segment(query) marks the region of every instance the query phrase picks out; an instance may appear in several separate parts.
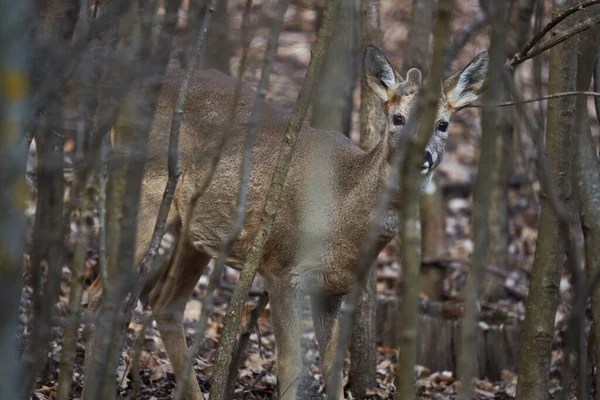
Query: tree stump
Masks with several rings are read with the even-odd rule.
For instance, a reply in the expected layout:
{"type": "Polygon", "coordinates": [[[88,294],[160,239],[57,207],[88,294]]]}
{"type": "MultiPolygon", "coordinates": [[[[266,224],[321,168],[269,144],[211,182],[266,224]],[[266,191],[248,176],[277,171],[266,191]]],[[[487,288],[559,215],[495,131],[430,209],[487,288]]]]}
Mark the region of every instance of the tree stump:
{"type": "MultiPolygon", "coordinates": [[[[451,371],[456,374],[462,321],[462,304],[427,301],[421,301],[418,325],[417,364],[428,368],[432,371],[451,371]]],[[[522,320],[518,317],[504,314],[500,312],[487,312],[483,311],[479,323],[478,339],[473,345],[473,351],[476,351],[478,376],[492,380],[500,380],[502,370],[516,371],[520,355],[520,345],[522,320]]],[[[376,330],[378,346],[389,347],[396,347],[396,325],[398,313],[398,297],[386,295],[379,295],[377,301],[377,319],[376,330]]]]}

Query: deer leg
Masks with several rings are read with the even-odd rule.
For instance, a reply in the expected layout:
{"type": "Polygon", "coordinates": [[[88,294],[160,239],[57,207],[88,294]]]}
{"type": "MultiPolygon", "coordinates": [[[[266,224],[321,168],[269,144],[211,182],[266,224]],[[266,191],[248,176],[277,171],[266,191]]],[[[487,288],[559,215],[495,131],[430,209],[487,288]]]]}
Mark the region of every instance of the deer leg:
{"type": "MultiPolygon", "coordinates": [[[[299,291],[289,285],[285,285],[285,289],[281,287],[281,282],[279,282],[276,289],[269,291],[270,302],[271,306],[271,316],[277,348],[277,357],[276,364],[278,383],[279,400],[296,400],[297,388],[303,369],[300,348],[300,341],[301,337],[300,324],[299,291]]],[[[275,285],[268,285],[271,288],[275,285]]]]}
{"type": "MultiPolygon", "coordinates": [[[[324,378],[326,386],[330,385],[334,377],[334,373],[338,373],[339,382],[342,383],[343,371],[334,372],[333,368],[336,356],[339,333],[339,316],[341,305],[343,300],[343,296],[329,296],[322,294],[313,294],[311,297],[311,303],[314,329],[317,339],[319,350],[321,368],[324,378]]],[[[339,399],[343,399],[343,391],[341,389],[339,399]]]]}
{"type": "MultiPolygon", "coordinates": [[[[168,356],[177,377],[181,376],[187,352],[187,346],[183,326],[183,315],[188,297],[197,283],[204,269],[212,257],[204,253],[191,249],[185,253],[180,265],[173,265],[173,258],[163,274],[156,287],[150,295],[150,304],[154,311],[155,319],[168,356]],[[171,268],[175,268],[175,274],[170,285],[166,281],[171,268]],[[160,290],[167,290],[164,294],[160,294],[160,290]]],[[[186,372],[190,374],[183,397],[188,400],[197,400],[204,399],[193,371],[186,372]]]]}

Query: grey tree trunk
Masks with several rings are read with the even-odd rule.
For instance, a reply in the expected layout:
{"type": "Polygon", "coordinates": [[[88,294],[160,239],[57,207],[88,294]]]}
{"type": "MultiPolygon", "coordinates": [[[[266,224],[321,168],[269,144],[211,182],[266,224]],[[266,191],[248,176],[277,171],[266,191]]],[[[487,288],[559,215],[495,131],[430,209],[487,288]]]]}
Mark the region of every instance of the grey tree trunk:
{"type": "MultiPolygon", "coordinates": [[[[351,366],[349,374],[350,390],[356,398],[364,398],[367,389],[376,385],[376,300],[377,296],[376,287],[377,276],[376,268],[372,267],[368,279],[360,297],[356,304],[356,313],[350,347],[351,366]]],[[[368,88],[364,78],[361,73],[360,147],[367,151],[372,149],[379,140],[381,129],[381,121],[384,121],[382,108],[380,102],[368,88]]],[[[380,6],[379,0],[361,0],[360,4],[361,56],[369,44],[379,45],[381,38],[379,10],[380,6]]]]}
{"type": "Polygon", "coordinates": [[[15,38],[11,40],[0,40],[0,64],[3,70],[2,79],[8,79],[13,90],[0,96],[0,125],[4,127],[0,132],[0,181],[3,189],[0,193],[0,239],[0,308],[2,312],[0,319],[0,353],[3,357],[3,361],[0,365],[0,398],[17,398],[23,389],[20,379],[19,347],[16,340],[18,325],[18,313],[21,293],[23,254],[25,239],[26,218],[23,212],[28,198],[28,189],[24,175],[26,160],[21,136],[25,121],[29,85],[27,61],[30,46],[28,33],[30,14],[30,2],[14,2],[10,0],[0,0],[0,36],[15,38]]]}
{"type": "MultiPolygon", "coordinates": [[[[588,96],[578,96],[576,102],[576,114],[574,120],[574,128],[576,152],[574,171],[574,186],[584,238],[585,263],[588,280],[591,281],[600,267],[600,216],[600,165],[591,133],[587,104],[588,96]]],[[[594,65],[597,54],[591,49],[598,49],[598,30],[592,30],[582,35],[577,68],[577,91],[588,91],[593,73],[594,65]]],[[[590,344],[594,342],[594,352],[597,365],[600,359],[600,292],[596,289],[592,295],[592,309],[593,323],[590,335],[590,344]]],[[[596,400],[600,399],[600,374],[596,371],[596,400]]],[[[588,371],[578,371],[580,375],[588,371]]],[[[579,353],[579,357],[586,356],[579,353]]]]}
{"type": "MultiPolygon", "coordinates": [[[[490,176],[491,184],[491,191],[489,207],[489,229],[487,262],[500,268],[508,268],[508,214],[507,194],[509,177],[512,171],[513,157],[513,142],[514,128],[512,116],[513,109],[507,108],[501,108],[498,113],[494,146],[494,157],[496,161],[496,167],[492,171],[490,176]]],[[[508,59],[524,46],[528,37],[527,33],[529,29],[535,3],[535,0],[520,0],[513,3],[509,9],[506,33],[507,40],[506,55],[508,59]]],[[[484,297],[491,300],[504,294],[504,287],[491,280],[487,280],[484,287],[484,297]]],[[[498,88],[501,92],[500,102],[509,101],[510,97],[502,85],[498,88]]]]}
{"type": "MultiPolygon", "coordinates": [[[[352,110],[353,110],[353,96],[358,70],[358,36],[359,32],[357,7],[355,1],[342,1],[333,34],[330,50],[326,54],[322,71],[319,77],[319,83],[316,89],[312,104],[311,125],[316,128],[341,132],[348,136],[350,135],[352,110]]],[[[320,27],[323,9],[318,9],[318,15],[316,30],[320,27]]]]}
{"type": "MultiPolygon", "coordinates": [[[[548,399],[548,384],[555,316],[558,302],[558,291],[566,247],[562,228],[547,192],[548,188],[542,188],[541,209],[537,243],[532,271],[531,287],[527,301],[517,393],[518,399],[548,399]]],[[[546,153],[551,180],[561,201],[568,201],[571,195],[572,149],[572,123],[575,110],[575,97],[564,97],[548,101],[546,141],[546,153]]],[[[575,36],[553,48],[550,55],[549,93],[574,91],[577,61],[576,53],[579,38],[575,36]]],[[[556,16],[567,7],[574,5],[575,1],[566,2],[554,0],[552,14],[556,16]]]]}

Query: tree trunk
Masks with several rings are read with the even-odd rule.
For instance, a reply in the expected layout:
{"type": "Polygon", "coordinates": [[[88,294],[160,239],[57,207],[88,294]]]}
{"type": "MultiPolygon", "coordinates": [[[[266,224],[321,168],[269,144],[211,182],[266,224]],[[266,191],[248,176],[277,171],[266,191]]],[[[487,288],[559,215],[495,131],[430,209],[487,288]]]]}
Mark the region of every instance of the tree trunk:
{"type": "Polygon", "coordinates": [[[417,326],[419,299],[421,255],[421,231],[419,215],[419,205],[422,180],[418,169],[427,145],[434,130],[439,98],[439,84],[443,76],[443,61],[448,48],[451,19],[455,1],[448,0],[437,2],[431,67],[426,79],[426,84],[420,95],[416,111],[421,120],[416,135],[410,138],[410,144],[402,161],[402,178],[403,203],[397,215],[401,223],[400,234],[403,246],[402,251],[402,259],[403,279],[401,283],[401,289],[403,297],[403,306],[398,319],[398,354],[396,382],[397,392],[394,399],[405,400],[414,398],[414,368],[416,360],[416,349],[418,333],[417,326]]]}
{"type": "MultiPolygon", "coordinates": [[[[350,391],[357,398],[364,398],[367,389],[376,385],[376,333],[373,329],[376,325],[376,285],[377,277],[376,268],[372,267],[367,282],[357,303],[350,349],[351,366],[349,371],[350,391]]],[[[368,88],[363,76],[361,76],[360,145],[364,150],[371,150],[378,141],[381,127],[381,121],[384,121],[382,109],[379,101],[368,88]]],[[[379,45],[381,39],[379,11],[379,0],[364,0],[360,2],[361,56],[369,43],[379,45]]]]}
{"type": "Polygon", "coordinates": [[[501,78],[504,68],[506,43],[504,17],[507,7],[506,2],[498,2],[488,1],[482,4],[487,4],[491,31],[488,77],[490,86],[483,94],[483,102],[486,106],[482,109],[482,136],[480,145],[481,149],[479,157],[477,177],[474,190],[473,222],[473,237],[474,249],[465,294],[465,308],[461,332],[460,351],[458,366],[458,370],[461,381],[461,385],[458,400],[472,399],[473,386],[472,379],[476,377],[478,360],[476,346],[480,313],[478,301],[481,292],[486,262],[486,251],[489,235],[489,206],[491,195],[491,183],[489,177],[493,170],[498,167],[498,161],[495,157],[494,150],[497,123],[501,109],[489,106],[498,103],[504,86],[501,78]]]}
{"type": "MultiPolygon", "coordinates": [[[[536,250],[535,251],[530,292],[527,300],[517,394],[518,399],[548,399],[548,384],[555,316],[558,302],[558,293],[566,246],[561,225],[547,193],[548,188],[542,188],[541,209],[536,250]]],[[[567,201],[571,194],[572,146],[571,123],[575,109],[575,98],[571,97],[548,100],[546,143],[546,153],[551,180],[561,201],[567,201]]],[[[549,93],[573,91],[575,87],[577,45],[579,38],[575,36],[553,48],[550,55],[549,93]]],[[[556,16],[562,11],[576,2],[554,0],[552,15],[556,16]]]]}
{"type": "Polygon", "coordinates": [[[29,78],[28,61],[31,46],[29,33],[31,12],[29,2],[14,2],[10,0],[0,0],[0,9],[6,10],[0,14],[0,36],[15,38],[11,40],[0,40],[0,62],[3,66],[2,79],[10,85],[6,86],[0,99],[0,137],[0,182],[2,189],[0,193],[0,253],[0,308],[2,312],[0,319],[0,353],[4,359],[0,366],[0,398],[13,398],[20,397],[24,386],[19,375],[22,371],[22,365],[19,361],[19,346],[16,339],[19,323],[19,308],[22,284],[22,270],[27,220],[24,213],[29,195],[29,191],[23,173],[26,169],[26,151],[24,154],[21,134],[26,122],[24,117],[28,114],[29,78]]]}
{"type": "MultiPolygon", "coordinates": [[[[435,0],[413,0],[411,12],[411,20],[401,75],[405,75],[410,68],[419,68],[424,76],[427,76],[428,70],[430,37],[433,29],[435,5],[435,0]]],[[[443,196],[434,179],[420,200],[420,217],[422,228],[421,233],[422,259],[429,260],[436,258],[442,254],[445,249],[445,238],[443,196]]],[[[425,279],[421,281],[421,288],[426,288],[428,294],[437,297],[434,288],[438,287],[439,274],[432,270],[420,271],[425,273],[425,279]]]]}
{"type": "MultiPolygon", "coordinates": [[[[232,53],[232,45],[229,36],[229,22],[227,14],[227,6],[228,0],[218,0],[212,15],[212,21],[207,34],[205,49],[203,55],[203,68],[214,68],[231,76],[230,61],[232,53]]],[[[178,29],[182,37],[178,46],[179,57],[183,67],[186,68],[187,64],[192,56],[194,49],[189,45],[195,43],[202,27],[202,22],[206,13],[207,2],[195,0],[184,0],[182,3],[181,12],[182,16],[178,25],[178,29]]]]}
{"type": "MultiPolygon", "coordinates": [[[[358,14],[356,5],[354,1],[344,1],[341,5],[334,30],[330,49],[326,55],[322,71],[319,77],[319,83],[316,88],[312,104],[311,126],[321,129],[337,131],[349,136],[351,128],[353,105],[353,96],[358,70],[358,14]]],[[[319,27],[323,9],[318,9],[317,32],[319,27]]]]}
{"type": "MultiPolygon", "coordinates": [[[[498,113],[494,146],[494,157],[496,161],[496,167],[491,172],[490,178],[491,182],[491,192],[489,206],[489,216],[488,220],[489,230],[487,263],[502,268],[508,268],[508,208],[507,199],[508,183],[514,160],[512,151],[514,128],[511,116],[513,110],[509,108],[501,108],[498,113]]],[[[507,44],[506,55],[510,58],[525,45],[535,2],[534,0],[520,0],[513,3],[508,12],[508,25],[506,31],[507,44]]],[[[504,294],[504,287],[492,280],[486,280],[483,294],[486,299],[492,300],[504,294]]],[[[509,101],[510,97],[502,84],[499,102],[509,101]]]]}
{"type": "MultiPolygon", "coordinates": [[[[584,245],[586,272],[590,282],[600,266],[600,216],[600,161],[596,153],[593,139],[591,135],[587,106],[588,98],[584,96],[578,96],[576,100],[576,115],[574,119],[574,127],[576,151],[574,171],[574,180],[579,213],[584,236],[584,245]]],[[[598,53],[590,50],[598,48],[598,30],[592,30],[582,35],[577,67],[577,91],[588,91],[593,72],[594,62],[598,53]]],[[[590,341],[595,343],[594,348],[596,363],[600,361],[600,309],[600,291],[595,290],[592,295],[592,310],[593,322],[590,341]]],[[[596,400],[600,399],[600,374],[596,371],[596,400]]],[[[579,375],[588,371],[578,371],[579,375]]],[[[586,356],[579,353],[579,357],[586,356]]]]}

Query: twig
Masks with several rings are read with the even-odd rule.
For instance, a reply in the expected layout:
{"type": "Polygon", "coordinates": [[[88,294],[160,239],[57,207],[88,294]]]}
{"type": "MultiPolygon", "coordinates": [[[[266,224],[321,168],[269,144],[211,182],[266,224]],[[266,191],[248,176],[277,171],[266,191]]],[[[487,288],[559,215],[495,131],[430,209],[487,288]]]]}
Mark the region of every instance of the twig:
{"type": "MultiPolygon", "coordinates": [[[[493,104],[488,107],[503,107],[536,102],[541,101],[569,96],[591,96],[596,98],[600,98],[600,92],[592,91],[572,91],[568,92],[564,92],[552,94],[533,99],[526,99],[518,101],[511,101],[493,104]]],[[[487,105],[477,104],[473,104],[475,105],[470,105],[464,108],[485,108],[487,105]]]]}
{"type": "Polygon", "coordinates": [[[551,21],[538,33],[524,46],[522,50],[517,53],[513,58],[514,60],[518,60],[526,55],[550,30],[558,24],[569,16],[573,14],[578,11],[582,10],[588,7],[596,4],[600,4],[600,0],[590,0],[592,1],[585,2],[572,7],[566,10],[551,21]]]}
{"type": "Polygon", "coordinates": [[[106,194],[108,178],[108,161],[110,157],[111,150],[111,146],[109,142],[109,138],[105,137],[101,144],[100,156],[99,177],[98,209],[99,217],[98,227],[99,233],[99,237],[98,241],[99,245],[98,253],[100,274],[102,281],[107,281],[108,277],[107,268],[107,244],[106,221],[106,194]]]}
{"type": "Polygon", "coordinates": [[[507,65],[514,68],[516,65],[520,64],[529,59],[533,58],[551,48],[573,36],[590,28],[596,24],[600,23],[600,15],[597,15],[573,26],[556,35],[555,37],[544,42],[533,48],[528,53],[523,55],[519,54],[515,55],[512,59],[507,62],[507,65]]]}
{"type": "MultiPolygon", "coordinates": [[[[599,51],[595,61],[595,66],[593,76],[593,88],[595,92],[600,92],[600,51],[599,51]]],[[[600,123],[600,97],[594,97],[595,108],[597,121],[600,123]]],[[[600,346],[600,342],[596,345],[600,346]]]]}
{"type": "Polygon", "coordinates": [[[258,324],[259,317],[263,312],[269,300],[268,296],[268,292],[264,291],[261,295],[258,301],[252,310],[249,316],[245,327],[239,339],[236,344],[233,354],[232,360],[230,364],[227,386],[225,397],[227,399],[234,399],[235,387],[237,377],[237,373],[241,364],[244,354],[252,332],[258,324]]]}
{"type": "MultiPolygon", "coordinates": [[[[257,234],[247,256],[246,261],[235,289],[224,321],[224,326],[215,366],[213,385],[211,389],[211,399],[222,399],[225,393],[229,366],[231,359],[233,346],[239,326],[243,308],[249,291],[261,261],[266,244],[274,224],[279,200],[283,191],[285,181],[301,126],[305,118],[331,36],[334,23],[339,8],[340,0],[329,0],[325,9],[322,26],[317,35],[305,79],[284,136],[283,146],[278,157],[272,181],[268,191],[266,200],[257,234]]],[[[285,5],[289,4],[289,0],[283,0],[285,5]]]]}

